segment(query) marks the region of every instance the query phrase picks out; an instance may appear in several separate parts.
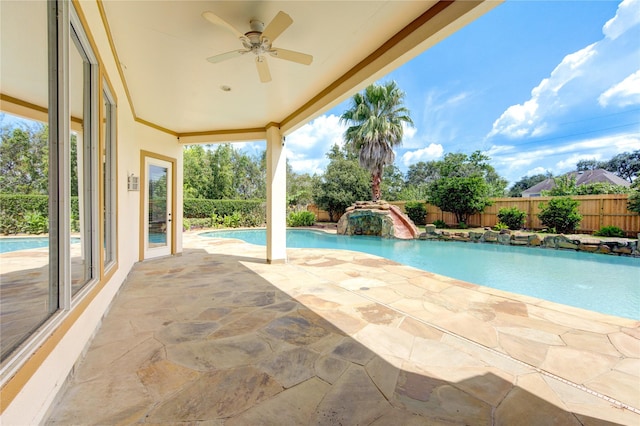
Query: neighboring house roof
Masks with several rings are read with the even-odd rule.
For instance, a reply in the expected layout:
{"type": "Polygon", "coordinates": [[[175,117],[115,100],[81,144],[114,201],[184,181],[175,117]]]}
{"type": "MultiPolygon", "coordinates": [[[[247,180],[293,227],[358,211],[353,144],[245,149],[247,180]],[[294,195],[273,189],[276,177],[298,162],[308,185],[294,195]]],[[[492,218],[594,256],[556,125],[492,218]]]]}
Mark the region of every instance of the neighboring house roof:
{"type": "MultiPolygon", "coordinates": [[[[602,169],[597,169],[595,170],[589,170],[580,172],[576,171],[565,174],[564,176],[570,176],[576,178],[576,186],[593,183],[600,182],[629,187],[631,184],[627,180],[623,179],[609,171],[602,169]]],[[[522,197],[539,196],[544,191],[549,191],[555,187],[555,182],[553,178],[549,178],[522,192],[522,197]]]]}

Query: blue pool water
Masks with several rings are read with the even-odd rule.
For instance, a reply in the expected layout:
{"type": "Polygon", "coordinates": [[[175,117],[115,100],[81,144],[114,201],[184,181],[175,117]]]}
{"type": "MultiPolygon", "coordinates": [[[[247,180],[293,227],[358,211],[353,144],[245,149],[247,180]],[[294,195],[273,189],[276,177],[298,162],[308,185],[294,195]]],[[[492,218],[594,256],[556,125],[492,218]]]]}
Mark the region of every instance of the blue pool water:
{"type": "MultiPolygon", "coordinates": [[[[473,243],[381,239],[377,237],[335,235],[317,231],[301,230],[287,230],[287,248],[323,248],[353,250],[376,255],[424,270],[482,285],[603,313],[640,320],[640,259],[578,252],[473,243]]],[[[206,237],[225,238],[237,238],[253,244],[266,245],[266,230],[255,230],[215,231],[199,234],[206,237]]]]}
{"type": "MultiPolygon", "coordinates": [[[[49,243],[48,237],[29,237],[25,238],[0,238],[0,253],[3,253],[21,250],[48,247],[49,243]]],[[[70,243],[76,243],[81,240],[78,238],[72,238],[70,243]]]]}

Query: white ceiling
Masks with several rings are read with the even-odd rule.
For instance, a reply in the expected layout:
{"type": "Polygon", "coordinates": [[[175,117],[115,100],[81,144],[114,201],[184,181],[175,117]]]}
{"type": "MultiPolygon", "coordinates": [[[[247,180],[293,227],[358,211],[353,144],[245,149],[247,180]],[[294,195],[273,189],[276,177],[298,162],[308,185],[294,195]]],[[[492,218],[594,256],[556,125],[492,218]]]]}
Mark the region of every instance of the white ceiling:
{"type": "MultiPolygon", "coordinates": [[[[350,96],[356,91],[420,53],[447,35],[494,7],[497,2],[459,0],[452,5],[435,1],[204,1],[118,1],[102,0],[101,4],[120,63],[136,118],[181,135],[197,132],[211,133],[244,132],[248,129],[263,129],[270,123],[288,123],[287,132],[350,96]],[[243,47],[240,42],[227,28],[214,25],[200,16],[205,10],[213,12],[243,32],[249,31],[249,20],[258,19],[267,25],[280,10],[292,16],[293,24],[277,38],[273,46],[313,55],[313,63],[307,66],[275,58],[267,58],[273,81],[260,83],[253,55],[249,54],[216,64],[209,63],[205,58],[243,47]],[[222,91],[220,86],[230,86],[231,92],[222,91]]],[[[33,89],[25,80],[25,70],[13,69],[6,49],[2,61],[3,93],[34,103],[33,89]]],[[[42,47],[42,40],[33,40],[39,26],[6,14],[8,1],[2,0],[3,49],[7,48],[5,30],[15,34],[23,33],[27,43],[42,47]]]]}
{"type": "Polygon", "coordinates": [[[111,1],[103,4],[129,87],[137,115],[144,119],[180,133],[184,132],[239,128],[263,127],[270,122],[280,122],[295,109],[324,88],[431,6],[434,2],[363,2],[309,1],[270,2],[136,1],[111,1]],[[201,17],[201,13],[208,10],[214,12],[243,32],[249,31],[249,20],[258,19],[267,25],[279,10],[289,14],[294,22],[275,42],[275,46],[310,54],[315,58],[310,67],[268,57],[272,78],[271,83],[260,83],[252,55],[247,55],[217,64],[208,63],[205,58],[243,47],[240,42],[228,29],[215,26],[201,17]],[[231,92],[224,92],[219,88],[224,85],[231,87],[231,92]]]}

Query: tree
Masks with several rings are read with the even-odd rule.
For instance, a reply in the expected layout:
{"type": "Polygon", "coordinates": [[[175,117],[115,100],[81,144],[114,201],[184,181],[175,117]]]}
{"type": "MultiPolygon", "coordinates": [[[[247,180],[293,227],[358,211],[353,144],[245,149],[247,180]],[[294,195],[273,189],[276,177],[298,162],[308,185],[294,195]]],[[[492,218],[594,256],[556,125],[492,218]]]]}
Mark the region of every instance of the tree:
{"type": "Polygon", "coordinates": [[[349,153],[341,152],[339,146],[335,145],[327,155],[330,161],[316,188],[314,195],[314,201],[318,207],[328,212],[331,221],[337,221],[347,208],[357,200],[361,200],[369,194],[369,177],[367,171],[360,167],[355,159],[349,157],[349,153]]]}
{"type": "Polygon", "coordinates": [[[229,143],[219,145],[214,151],[208,151],[209,162],[211,167],[212,179],[210,187],[210,195],[206,198],[215,199],[230,199],[235,198],[235,189],[233,183],[234,177],[232,160],[233,156],[233,149],[229,143]]]}
{"type": "Polygon", "coordinates": [[[384,167],[384,177],[381,183],[381,193],[384,200],[391,201],[400,200],[400,196],[405,186],[404,176],[398,167],[392,164],[384,167]]]}
{"type": "Polygon", "coordinates": [[[235,193],[234,199],[266,199],[266,168],[262,170],[260,160],[252,158],[248,155],[238,150],[234,149],[232,154],[233,186],[235,193]]]}
{"type": "Polygon", "coordinates": [[[460,223],[467,223],[468,217],[482,211],[491,204],[488,194],[490,190],[489,186],[483,178],[479,176],[472,176],[470,177],[449,177],[438,179],[430,185],[429,201],[444,211],[451,212],[456,215],[456,220],[460,223]]]}
{"type": "Polygon", "coordinates": [[[585,184],[577,186],[575,194],[578,195],[585,195],[608,194],[622,194],[631,192],[630,188],[620,185],[615,185],[610,183],[604,182],[592,182],[594,183],[585,184]]]}
{"type": "MultiPolygon", "coordinates": [[[[183,150],[183,189],[185,198],[207,198],[209,191],[209,186],[212,179],[211,169],[209,165],[209,159],[202,145],[186,146],[183,150]]],[[[206,149],[210,149],[211,145],[207,145],[206,149]]]]}
{"type": "Polygon", "coordinates": [[[555,196],[584,195],[607,194],[618,194],[627,193],[630,191],[627,187],[604,182],[594,182],[581,185],[577,185],[575,177],[569,174],[566,174],[555,178],[554,179],[555,186],[550,190],[546,191],[542,191],[542,195],[555,196]]]}
{"type": "Polygon", "coordinates": [[[421,162],[416,163],[409,166],[406,176],[406,184],[418,187],[429,183],[440,177],[440,170],[438,161],[421,162]]]}
{"type": "MultiPolygon", "coordinates": [[[[474,151],[469,158],[472,167],[479,171],[481,176],[483,176],[489,188],[489,197],[504,197],[508,181],[500,176],[496,171],[494,167],[489,164],[490,157],[478,151],[474,151]]],[[[474,174],[473,170],[470,175],[474,174]]]]}
{"type": "Polygon", "coordinates": [[[499,197],[503,196],[508,182],[505,179],[498,175],[494,168],[489,164],[490,158],[480,151],[476,151],[469,155],[462,153],[451,153],[445,154],[443,160],[434,163],[438,168],[438,178],[449,177],[466,177],[479,176],[483,178],[487,184],[489,197],[499,197]]]}
{"type": "Polygon", "coordinates": [[[424,200],[427,198],[428,190],[428,185],[436,179],[440,177],[439,161],[430,161],[428,162],[420,162],[410,165],[406,174],[405,186],[399,195],[399,198],[403,200],[424,200]]]}
{"type": "Polygon", "coordinates": [[[547,174],[538,174],[530,176],[525,176],[515,183],[511,187],[508,192],[508,197],[522,197],[522,192],[527,189],[528,189],[549,178],[554,177],[549,173],[547,174]]]}
{"type": "Polygon", "coordinates": [[[629,195],[628,199],[628,203],[627,207],[629,211],[636,212],[634,213],[640,214],[640,190],[635,190],[629,195]]]}
{"type": "Polygon", "coordinates": [[[592,159],[588,160],[580,160],[576,165],[576,171],[586,171],[599,169],[606,168],[607,162],[600,162],[595,159],[592,159]]]}
{"type": "Polygon", "coordinates": [[[382,85],[370,85],[364,91],[353,96],[350,108],[343,113],[340,120],[350,126],[345,133],[345,141],[348,147],[354,152],[358,152],[359,164],[371,173],[371,186],[372,198],[375,202],[381,198],[380,184],[385,166],[393,164],[395,157],[393,147],[401,145],[403,136],[403,122],[412,126],[413,123],[409,115],[409,111],[403,104],[405,94],[399,89],[393,80],[382,85]]]}
{"type": "Polygon", "coordinates": [[[605,169],[614,173],[626,180],[633,182],[640,174],[640,150],[636,150],[630,153],[627,152],[619,154],[615,156],[605,164],[605,169]]]}
{"type": "Polygon", "coordinates": [[[6,193],[39,194],[48,194],[48,126],[35,122],[31,125],[24,125],[20,127],[3,127],[0,131],[0,192],[6,193]]]}
{"type": "Polygon", "coordinates": [[[430,184],[428,201],[443,210],[454,213],[459,223],[465,223],[470,215],[483,211],[485,207],[491,204],[489,198],[503,194],[507,181],[499,176],[493,167],[488,164],[490,158],[479,151],[476,151],[470,155],[459,153],[450,153],[445,155],[443,160],[436,162],[438,170],[439,177],[430,184]]]}
{"type": "Polygon", "coordinates": [[[554,229],[559,233],[565,233],[574,231],[582,220],[582,216],[578,211],[579,202],[568,197],[552,198],[547,205],[541,203],[539,207],[541,211],[538,215],[540,220],[544,225],[554,229]]]}
{"type": "Polygon", "coordinates": [[[575,176],[567,174],[553,178],[555,185],[551,190],[546,191],[542,191],[542,195],[557,196],[563,196],[572,195],[576,194],[577,188],[576,180],[575,176]]]}
{"type": "Polygon", "coordinates": [[[305,173],[299,174],[295,173],[287,160],[286,166],[287,170],[287,203],[290,207],[294,207],[298,206],[305,207],[313,202],[313,192],[314,188],[318,183],[318,178],[305,173]]]}

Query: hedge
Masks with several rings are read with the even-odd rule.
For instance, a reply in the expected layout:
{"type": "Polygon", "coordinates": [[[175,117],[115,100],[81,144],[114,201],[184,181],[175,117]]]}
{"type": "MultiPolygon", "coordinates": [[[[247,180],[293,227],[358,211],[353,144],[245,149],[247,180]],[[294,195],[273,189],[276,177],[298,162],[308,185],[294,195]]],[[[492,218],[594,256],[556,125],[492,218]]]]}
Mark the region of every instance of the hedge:
{"type": "MultiPolygon", "coordinates": [[[[240,216],[241,226],[262,226],[266,221],[266,209],[264,200],[214,200],[189,198],[184,200],[184,218],[220,218],[240,216]]],[[[48,195],[26,195],[0,194],[0,233],[7,234],[13,234],[26,231],[27,227],[25,216],[36,212],[48,219],[48,195]]],[[[77,196],[71,198],[71,216],[76,222],[79,216],[77,196]]]]}
{"type": "MultiPolygon", "coordinates": [[[[30,227],[29,222],[40,216],[48,219],[48,195],[39,195],[31,194],[27,195],[21,194],[0,194],[0,233],[5,234],[14,234],[22,232],[29,232],[30,227]]],[[[78,207],[78,197],[74,195],[71,199],[71,215],[76,221],[79,216],[78,207]]]]}
{"type": "MultiPolygon", "coordinates": [[[[207,218],[212,217],[214,213],[220,216],[230,216],[236,212],[249,215],[253,214],[264,215],[265,209],[265,202],[262,200],[215,200],[186,198],[183,205],[185,218],[207,218]]],[[[3,214],[11,216],[18,216],[28,212],[38,212],[45,216],[48,216],[48,195],[26,195],[0,194],[0,209],[3,214]]],[[[72,217],[78,217],[77,197],[72,197],[72,217]]]]}
{"type": "Polygon", "coordinates": [[[230,216],[237,212],[246,215],[251,215],[264,216],[266,212],[265,203],[263,200],[215,200],[205,199],[185,198],[183,204],[183,216],[186,218],[206,218],[211,217],[215,214],[219,216],[230,216]]]}

